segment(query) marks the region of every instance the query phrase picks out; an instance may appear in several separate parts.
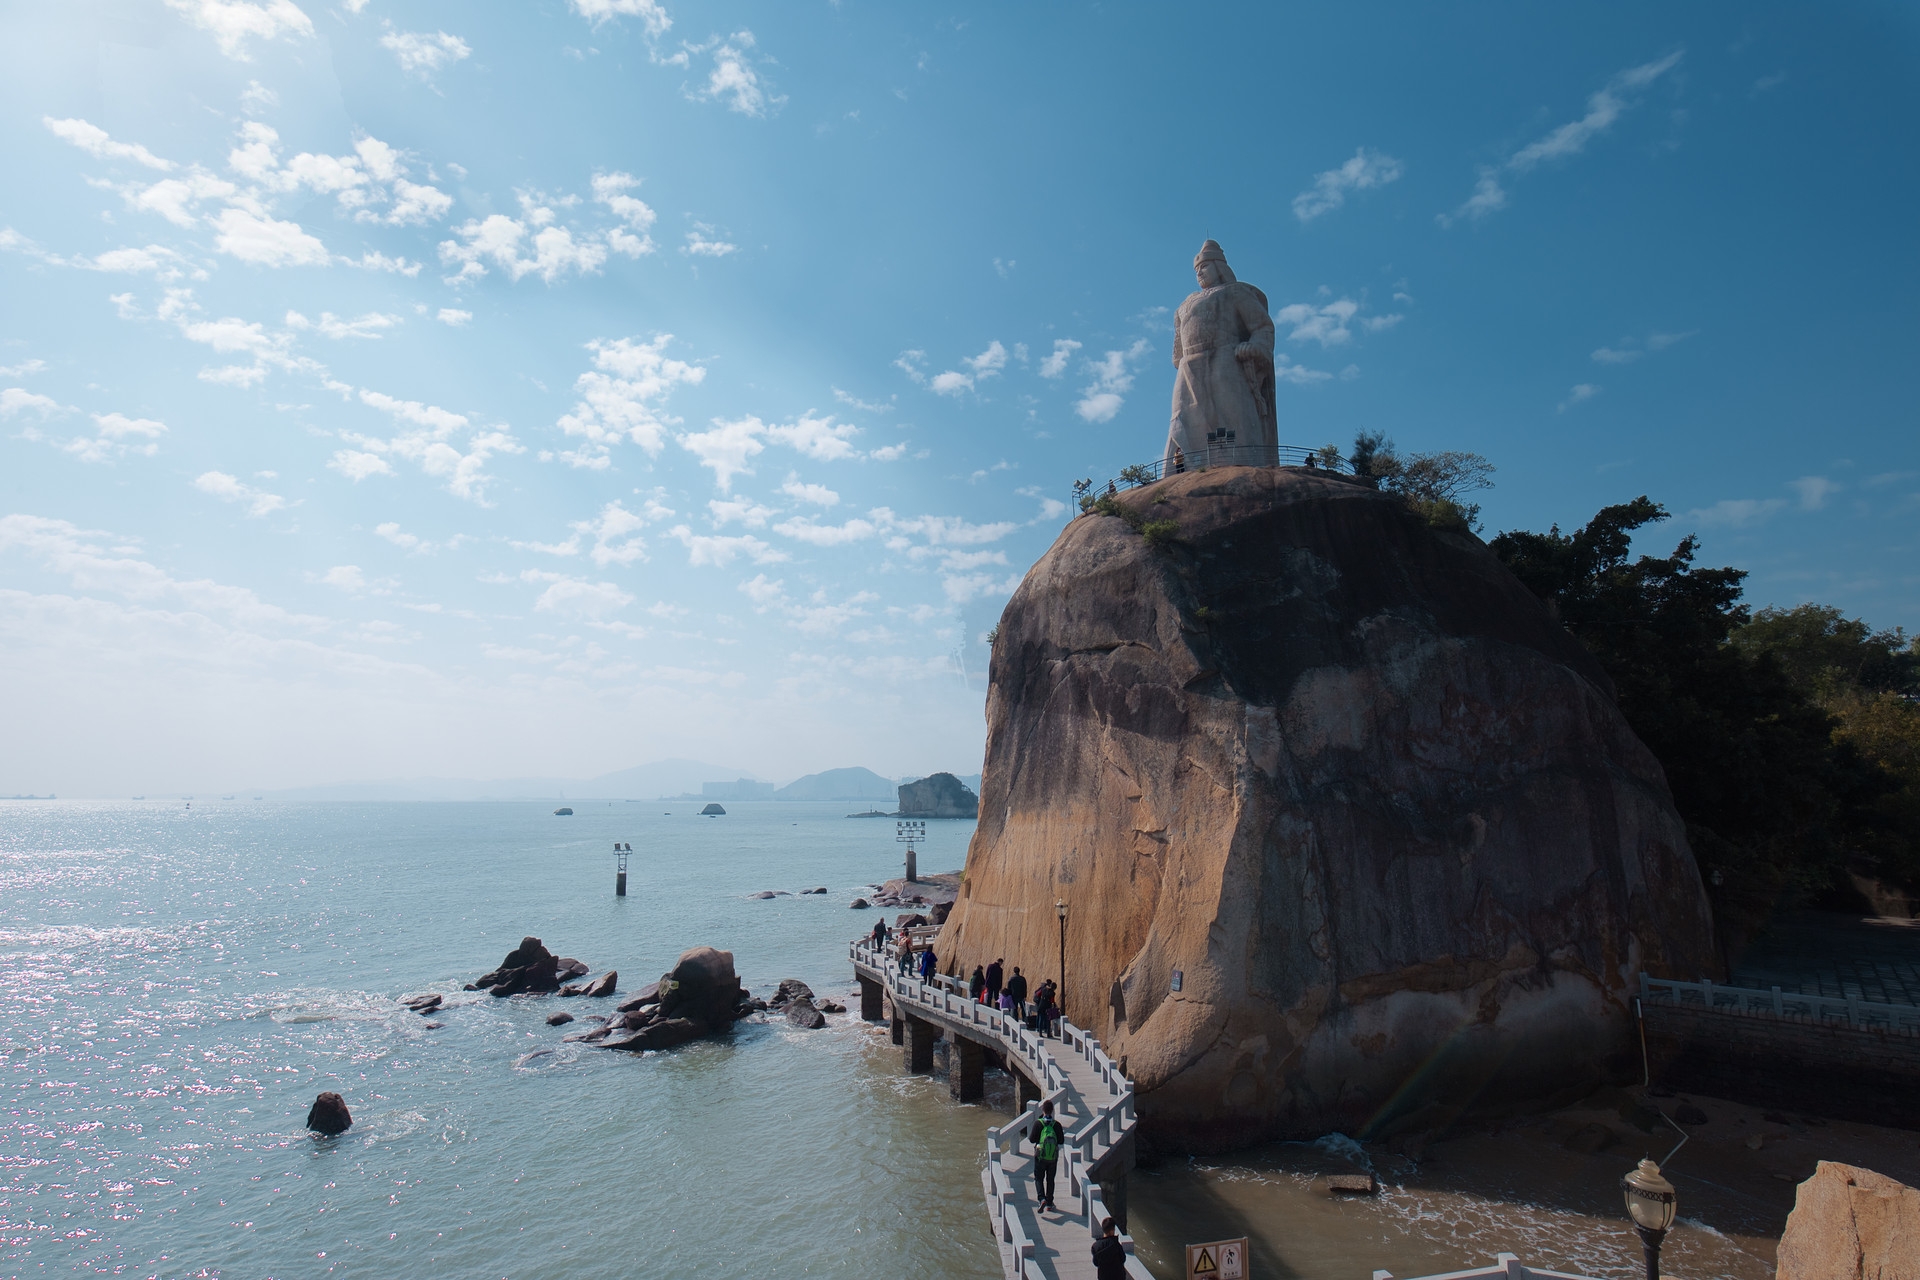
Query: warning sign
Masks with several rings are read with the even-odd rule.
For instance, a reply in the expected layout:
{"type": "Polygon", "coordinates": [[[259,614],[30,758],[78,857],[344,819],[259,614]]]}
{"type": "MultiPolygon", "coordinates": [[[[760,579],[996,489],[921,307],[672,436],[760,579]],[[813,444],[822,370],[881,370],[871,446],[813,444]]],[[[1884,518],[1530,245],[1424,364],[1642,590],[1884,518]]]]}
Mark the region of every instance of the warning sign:
{"type": "Polygon", "coordinates": [[[1248,1239],[1243,1237],[1235,1240],[1219,1241],[1186,1246],[1187,1280],[1249,1280],[1249,1270],[1247,1265],[1248,1239]]]}

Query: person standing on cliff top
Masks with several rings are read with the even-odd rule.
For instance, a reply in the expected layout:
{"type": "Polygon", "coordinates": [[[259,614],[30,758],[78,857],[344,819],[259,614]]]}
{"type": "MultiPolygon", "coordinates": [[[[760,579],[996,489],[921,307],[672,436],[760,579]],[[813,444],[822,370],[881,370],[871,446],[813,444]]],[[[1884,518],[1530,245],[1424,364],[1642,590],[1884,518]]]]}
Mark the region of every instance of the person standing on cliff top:
{"type": "Polygon", "coordinates": [[[1043,1102],[1041,1119],[1030,1128],[1027,1136],[1034,1149],[1035,1194],[1041,1211],[1057,1210],[1054,1200],[1057,1158],[1065,1138],[1064,1129],[1054,1117],[1053,1102],[1043,1102]]]}
{"type": "Polygon", "coordinates": [[[1193,261],[1199,289],[1185,299],[1176,313],[1173,361],[1176,371],[1163,474],[1218,465],[1277,465],[1277,418],[1275,402],[1275,333],[1265,294],[1254,286],[1237,280],[1218,242],[1208,239],[1193,261]]]}

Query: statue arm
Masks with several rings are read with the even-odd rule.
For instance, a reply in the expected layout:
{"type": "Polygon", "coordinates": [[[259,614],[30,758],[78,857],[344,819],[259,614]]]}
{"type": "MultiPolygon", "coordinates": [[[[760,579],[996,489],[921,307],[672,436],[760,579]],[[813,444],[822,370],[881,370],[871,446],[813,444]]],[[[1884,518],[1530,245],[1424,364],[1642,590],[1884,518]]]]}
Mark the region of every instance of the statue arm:
{"type": "Polygon", "coordinates": [[[1183,357],[1182,336],[1182,327],[1179,322],[1178,316],[1176,316],[1175,331],[1172,354],[1172,363],[1177,368],[1181,363],[1183,357]]]}
{"type": "Polygon", "coordinates": [[[1243,361],[1254,361],[1269,367],[1274,364],[1275,326],[1267,310],[1265,296],[1256,290],[1247,290],[1249,295],[1240,299],[1239,314],[1248,336],[1236,349],[1236,357],[1243,361]]]}

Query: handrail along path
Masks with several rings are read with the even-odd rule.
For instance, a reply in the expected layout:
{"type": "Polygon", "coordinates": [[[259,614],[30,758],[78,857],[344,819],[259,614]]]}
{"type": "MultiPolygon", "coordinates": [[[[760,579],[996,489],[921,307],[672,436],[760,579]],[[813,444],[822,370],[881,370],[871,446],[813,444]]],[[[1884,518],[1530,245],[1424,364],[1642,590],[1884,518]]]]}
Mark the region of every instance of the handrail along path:
{"type": "MultiPolygon", "coordinates": [[[[982,1185],[1007,1280],[1093,1280],[1090,1249],[1114,1198],[1119,1217],[1124,1217],[1125,1178],[1133,1163],[1137,1122],[1133,1086],[1092,1036],[1062,1018],[1058,1040],[1042,1036],[996,1008],[974,1001],[956,979],[938,975],[931,983],[899,970],[896,958],[865,938],[850,945],[850,956],[862,990],[862,1017],[880,1019],[879,992],[892,1001],[896,1041],[903,1044],[909,1069],[930,1070],[932,1033],[950,1037],[955,1095],[977,1088],[980,1048],[993,1048],[1019,1080],[1026,1105],[1011,1122],[988,1128],[982,1185]],[[1066,1134],[1058,1168],[1057,1212],[1041,1213],[1033,1191],[1033,1157],[1024,1136],[1049,1100],[1066,1134]]],[[[1135,1256],[1133,1238],[1121,1232],[1131,1280],[1154,1280],[1135,1256]]]]}

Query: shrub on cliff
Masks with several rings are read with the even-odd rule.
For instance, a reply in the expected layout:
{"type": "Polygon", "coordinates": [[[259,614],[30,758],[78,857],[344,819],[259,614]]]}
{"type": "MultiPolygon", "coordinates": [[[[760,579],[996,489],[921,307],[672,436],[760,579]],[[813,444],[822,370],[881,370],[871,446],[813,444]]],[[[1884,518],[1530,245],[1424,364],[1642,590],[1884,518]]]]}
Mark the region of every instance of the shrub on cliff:
{"type": "Polygon", "coordinates": [[[1569,533],[1511,531],[1493,539],[1490,547],[1598,659],[1615,683],[1618,704],[1637,734],[1661,761],[1713,899],[1724,945],[1736,950],[1780,905],[1834,890],[1843,882],[1849,860],[1886,843],[1888,832],[1880,801],[1897,787],[1893,778],[1835,730],[1835,720],[1769,655],[1734,640],[1750,619],[1741,602],[1743,570],[1695,566],[1696,538],[1684,537],[1670,556],[1629,556],[1632,531],[1667,518],[1666,509],[1645,497],[1603,509],[1586,526],[1569,533]]]}
{"type": "Polygon", "coordinates": [[[1478,531],[1480,505],[1466,501],[1467,494],[1492,487],[1495,468],[1483,455],[1458,450],[1399,457],[1392,440],[1380,432],[1361,432],[1355,440],[1349,460],[1355,474],[1374,480],[1380,488],[1397,494],[1432,526],[1459,532],[1478,531]]]}

